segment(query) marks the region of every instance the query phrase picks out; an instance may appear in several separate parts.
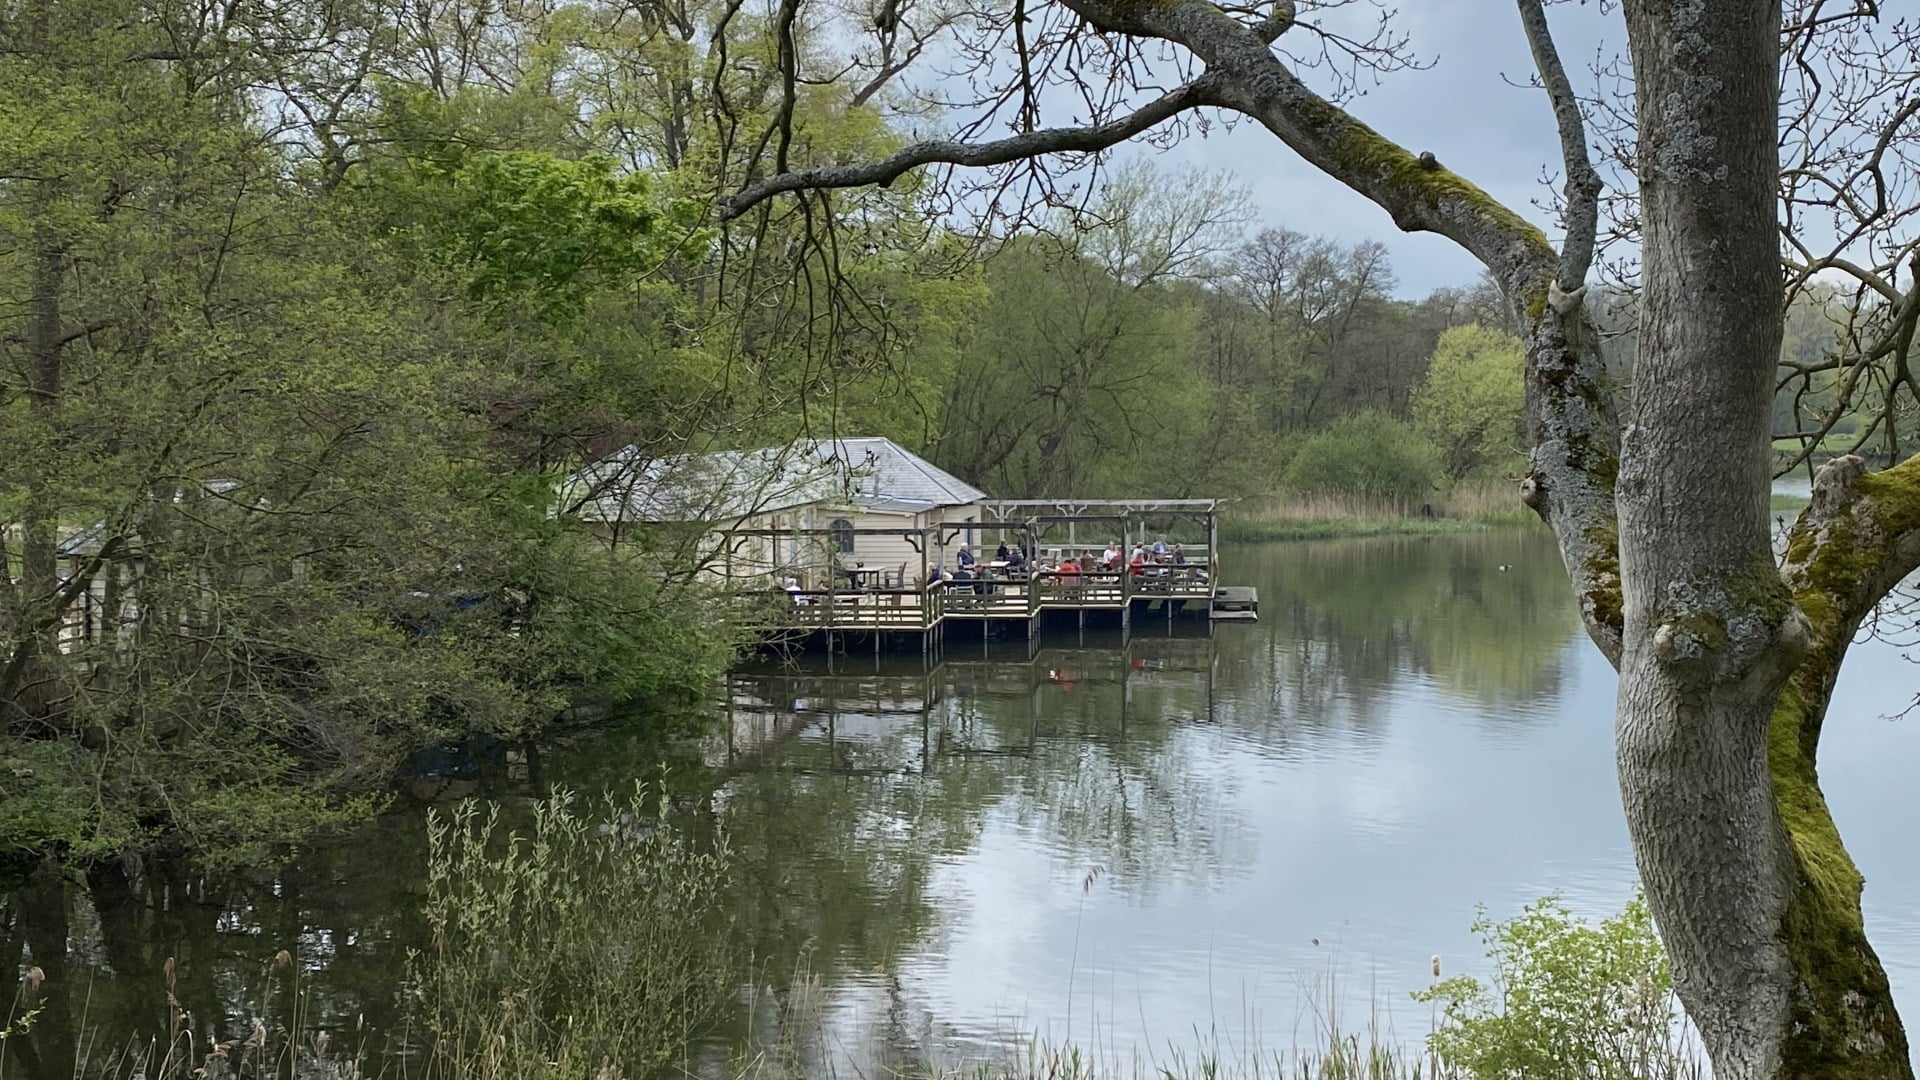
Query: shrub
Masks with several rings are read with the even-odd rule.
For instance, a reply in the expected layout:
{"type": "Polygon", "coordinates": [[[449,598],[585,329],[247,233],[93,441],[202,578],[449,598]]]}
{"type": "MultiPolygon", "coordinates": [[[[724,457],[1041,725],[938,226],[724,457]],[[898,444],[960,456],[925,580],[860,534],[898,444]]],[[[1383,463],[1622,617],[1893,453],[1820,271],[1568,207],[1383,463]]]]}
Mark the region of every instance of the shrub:
{"type": "Polygon", "coordinates": [[[432,946],[409,958],[410,983],[434,1042],[434,1076],[452,1080],[503,1080],[537,1076],[636,1077],[652,1072],[684,1048],[692,1034],[716,1014],[731,990],[730,932],[720,921],[731,862],[724,836],[699,846],[669,825],[663,784],[654,799],[640,787],[627,807],[608,799],[598,824],[579,813],[566,793],[536,807],[529,835],[502,834],[497,806],[482,819],[470,803],[430,819],[426,913],[432,946]]]}
{"type": "Polygon", "coordinates": [[[1425,498],[1437,488],[1443,475],[1437,450],[1407,424],[1380,413],[1363,413],[1347,417],[1301,443],[1285,471],[1282,485],[1301,493],[1356,495],[1405,501],[1425,498]]]}
{"type": "Polygon", "coordinates": [[[1697,1058],[1682,1046],[1669,966],[1644,899],[1636,898],[1619,914],[1593,926],[1575,916],[1554,897],[1535,902],[1513,919],[1494,924],[1483,911],[1474,925],[1497,968],[1491,989],[1472,977],[1452,977],[1414,995],[1417,1001],[1441,1003],[1444,1016],[1428,1042],[1436,1058],[1483,1080],[1674,1080],[1704,1075],[1697,1058]]]}

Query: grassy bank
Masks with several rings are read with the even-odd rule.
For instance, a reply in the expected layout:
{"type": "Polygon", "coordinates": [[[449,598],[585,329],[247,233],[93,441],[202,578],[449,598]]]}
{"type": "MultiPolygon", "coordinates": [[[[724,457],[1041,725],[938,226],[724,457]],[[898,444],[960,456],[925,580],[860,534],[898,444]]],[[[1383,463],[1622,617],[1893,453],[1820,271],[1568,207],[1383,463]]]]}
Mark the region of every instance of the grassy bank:
{"type": "Polygon", "coordinates": [[[1472,532],[1537,524],[1539,519],[1520,502],[1515,485],[1499,482],[1464,485],[1444,496],[1421,502],[1375,499],[1355,496],[1278,494],[1238,502],[1227,510],[1220,523],[1221,539],[1242,542],[1353,538],[1382,535],[1428,535],[1472,532]]]}
{"type": "MultiPolygon", "coordinates": [[[[1388,535],[1443,535],[1539,525],[1539,519],[1521,504],[1511,485],[1500,483],[1463,488],[1427,503],[1410,503],[1345,496],[1279,494],[1240,501],[1224,510],[1219,527],[1222,540],[1238,542],[1286,541],[1353,538],[1388,535]]],[[[1770,502],[1770,512],[1792,516],[1805,507],[1809,500],[1801,495],[1774,493],[1770,502]]]]}

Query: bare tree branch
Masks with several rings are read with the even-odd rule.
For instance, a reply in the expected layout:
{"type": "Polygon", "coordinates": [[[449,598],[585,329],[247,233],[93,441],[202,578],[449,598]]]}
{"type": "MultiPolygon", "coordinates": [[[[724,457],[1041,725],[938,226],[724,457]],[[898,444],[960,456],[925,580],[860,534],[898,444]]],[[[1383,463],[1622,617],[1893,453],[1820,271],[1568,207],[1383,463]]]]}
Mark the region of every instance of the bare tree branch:
{"type": "Polygon", "coordinates": [[[1081,128],[1052,128],[1033,131],[978,145],[944,139],[916,144],[881,160],[853,165],[824,167],[777,175],[723,200],[721,219],[730,221],[772,196],[793,191],[889,185],[904,173],[921,166],[941,163],[973,167],[998,165],[1053,153],[1093,153],[1115,146],[1184,111],[1203,106],[1222,104],[1220,79],[1204,75],[1113,122],[1081,128]]]}
{"type": "Polygon", "coordinates": [[[1603,185],[1587,151],[1584,119],[1579,102],[1552,39],[1542,0],[1518,0],[1520,15],[1538,73],[1552,105],[1561,142],[1563,161],[1567,172],[1564,191],[1566,236],[1560,252],[1559,283],[1568,293],[1583,286],[1594,256],[1600,194],[1603,185]]]}

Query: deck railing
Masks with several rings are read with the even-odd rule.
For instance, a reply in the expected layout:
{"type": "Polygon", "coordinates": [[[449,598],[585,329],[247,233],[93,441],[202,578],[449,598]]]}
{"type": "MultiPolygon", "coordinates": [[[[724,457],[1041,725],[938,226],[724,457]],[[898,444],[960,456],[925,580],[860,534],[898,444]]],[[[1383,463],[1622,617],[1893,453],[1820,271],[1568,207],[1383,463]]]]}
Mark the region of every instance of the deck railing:
{"type": "Polygon", "coordinates": [[[770,604],[763,617],[779,625],[808,628],[870,628],[925,629],[939,621],[945,610],[945,598],[940,592],[909,588],[883,588],[864,590],[786,590],[785,598],[777,598],[770,604]]]}
{"type": "Polygon", "coordinates": [[[1190,600],[1211,598],[1213,585],[1206,565],[1191,564],[1155,564],[1138,573],[1128,570],[1093,569],[1070,573],[1044,569],[1008,577],[986,577],[919,587],[801,589],[764,591],[742,597],[761,606],[748,617],[753,624],[798,629],[867,629],[928,630],[943,619],[1030,619],[1045,610],[1122,610],[1138,600],[1167,599],[1190,600]]]}

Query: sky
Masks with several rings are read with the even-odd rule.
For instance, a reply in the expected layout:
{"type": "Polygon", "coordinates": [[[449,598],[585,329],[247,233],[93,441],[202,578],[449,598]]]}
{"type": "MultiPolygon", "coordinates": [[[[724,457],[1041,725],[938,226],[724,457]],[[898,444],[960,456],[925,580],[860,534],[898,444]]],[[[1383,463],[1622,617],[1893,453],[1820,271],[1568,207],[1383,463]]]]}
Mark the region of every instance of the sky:
{"type": "MultiPolygon", "coordinates": [[[[1559,155],[1556,132],[1544,93],[1521,86],[1533,68],[1514,4],[1500,0],[1418,0],[1396,16],[1421,58],[1435,61],[1430,69],[1397,73],[1348,106],[1357,117],[1413,151],[1432,151],[1442,163],[1556,235],[1550,216],[1532,204],[1544,200],[1543,169],[1552,168],[1557,184],[1559,155]]],[[[1217,126],[1206,137],[1191,136],[1164,153],[1143,145],[1132,145],[1115,157],[1145,156],[1232,173],[1251,191],[1259,222],[1355,242],[1374,238],[1389,246],[1402,297],[1419,298],[1440,287],[1472,284],[1480,275],[1479,263],[1451,242],[1429,234],[1401,234],[1383,211],[1305,163],[1266,130],[1244,122],[1228,133],[1217,126]]],[[[1585,92],[1592,83],[1588,68],[1598,52],[1610,56],[1624,48],[1625,34],[1618,12],[1603,15],[1594,3],[1555,4],[1548,8],[1559,50],[1577,90],[1585,92]]]]}

